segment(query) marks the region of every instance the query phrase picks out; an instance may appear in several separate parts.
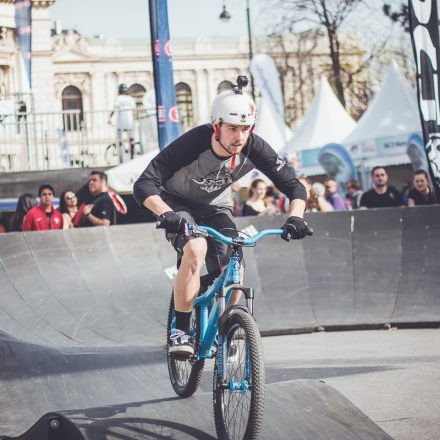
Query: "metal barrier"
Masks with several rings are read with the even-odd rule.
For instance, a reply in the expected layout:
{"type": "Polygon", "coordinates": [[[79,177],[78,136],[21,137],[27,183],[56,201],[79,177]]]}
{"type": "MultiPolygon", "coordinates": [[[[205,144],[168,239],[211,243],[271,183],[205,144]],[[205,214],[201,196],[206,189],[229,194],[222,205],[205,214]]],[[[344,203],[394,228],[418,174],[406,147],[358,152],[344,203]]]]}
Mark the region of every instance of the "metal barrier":
{"type": "MultiPolygon", "coordinates": [[[[84,167],[117,165],[119,161],[116,152],[117,135],[115,126],[108,123],[110,111],[99,111],[83,112],[79,110],[70,110],[61,112],[43,113],[23,112],[0,115],[0,171],[29,171],[59,169],[71,167],[84,167]]],[[[155,110],[142,108],[135,111],[133,134],[135,145],[134,154],[143,154],[157,148],[157,134],[155,110]]],[[[128,138],[124,143],[124,147],[129,150],[128,138]]]]}

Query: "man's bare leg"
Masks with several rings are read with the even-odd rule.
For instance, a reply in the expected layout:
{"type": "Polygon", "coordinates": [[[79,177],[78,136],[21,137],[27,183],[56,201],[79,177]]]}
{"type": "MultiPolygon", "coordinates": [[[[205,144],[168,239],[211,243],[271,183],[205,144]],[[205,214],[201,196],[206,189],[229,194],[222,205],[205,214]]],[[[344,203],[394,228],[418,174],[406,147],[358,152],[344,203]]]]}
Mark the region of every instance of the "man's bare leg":
{"type": "Polygon", "coordinates": [[[194,301],[199,292],[200,286],[200,271],[206,255],[207,249],[207,244],[205,238],[196,238],[190,240],[184,247],[181,264],[178,271],[175,282],[174,295],[176,325],[176,329],[171,335],[172,344],[169,349],[170,354],[179,355],[190,356],[194,354],[194,350],[190,336],[190,330],[191,314],[193,307],[194,301]]]}

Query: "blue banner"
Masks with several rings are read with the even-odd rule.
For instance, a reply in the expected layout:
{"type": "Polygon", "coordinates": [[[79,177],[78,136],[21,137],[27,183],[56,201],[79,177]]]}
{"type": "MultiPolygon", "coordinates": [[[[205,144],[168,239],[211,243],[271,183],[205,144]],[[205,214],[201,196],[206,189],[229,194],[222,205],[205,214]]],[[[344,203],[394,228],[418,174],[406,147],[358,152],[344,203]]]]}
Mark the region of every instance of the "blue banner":
{"type": "Polygon", "coordinates": [[[150,26],[154,81],[156,98],[157,120],[158,129],[159,147],[162,150],[170,143],[179,136],[180,127],[179,120],[179,113],[177,108],[174,82],[168,22],[167,0],[149,0],[150,26]]]}
{"type": "Polygon", "coordinates": [[[30,88],[32,87],[31,60],[31,42],[32,38],[31,15],[31,0],[15,0],[15,19],[16,29],[20,50],[23,57],[30,88]]]}

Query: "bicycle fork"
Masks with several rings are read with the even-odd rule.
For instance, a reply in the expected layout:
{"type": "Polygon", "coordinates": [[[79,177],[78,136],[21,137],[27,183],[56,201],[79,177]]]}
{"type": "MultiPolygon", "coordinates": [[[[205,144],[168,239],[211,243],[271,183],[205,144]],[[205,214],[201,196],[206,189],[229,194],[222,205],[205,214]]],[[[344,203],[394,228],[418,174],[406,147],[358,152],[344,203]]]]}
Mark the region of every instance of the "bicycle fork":
{"type": "MultiPolygon", "coordinates": [[[[242,382],[236,383],[231,380],[228,382],[226,371],[226,367],[228,358],[228,344],[227,335],[224,334],[224,319],[221,319],[221,325],[219,325],[218,342],[218,351],[217,355],[218,359],[218,366],[217,373],[219,386],[223,388],[229,388],[231,392],[234,391],[248,391],[250,378],[250,350],[248,341],[246,338],[246,360],[245,364],[246,378],[246,383],[242,382]]],[[[254,290],[251,288],[246,288],[239,284],[231,284],[227,288],[222,287],[218,294],[219,312],[219,316],[223,318],[226,307],[226,298],[230,290],[239,290],[243,292],[246,300],[246,310],[253,316],[253,308],[254,290]]]]}

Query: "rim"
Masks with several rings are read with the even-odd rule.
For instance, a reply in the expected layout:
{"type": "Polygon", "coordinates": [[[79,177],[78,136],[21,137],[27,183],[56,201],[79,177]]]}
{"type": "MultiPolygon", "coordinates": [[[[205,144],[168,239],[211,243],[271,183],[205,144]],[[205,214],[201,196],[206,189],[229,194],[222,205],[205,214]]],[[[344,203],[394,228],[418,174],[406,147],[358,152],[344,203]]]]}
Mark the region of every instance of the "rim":
{"type": "MultiPolygon", "coordinates": [[[[237,440],[243,438],[247,428],[251,406],[251,392],[247,391],[232,391],[228,389],[221,390],[223,419],[226,431],[230,440],[237,440]]],[[[252,381],[250,363],[251,361],[248,347],[249,345],[245,330],[239,326],[234,326],[228,334],[228,352],[233,344],[237,349],[236,355],[232,360],[228,358],[226,372],[227,377],[230,382],[239,383],[248,383],[251,387],[252,381]],[[246,374],[246,359],[249,358],[249,374],[246,374]]]]}

